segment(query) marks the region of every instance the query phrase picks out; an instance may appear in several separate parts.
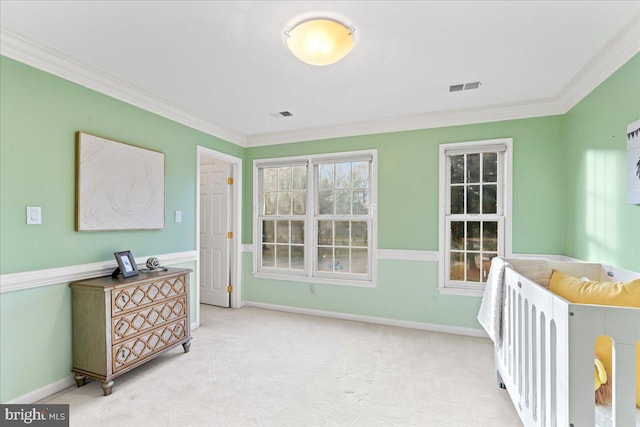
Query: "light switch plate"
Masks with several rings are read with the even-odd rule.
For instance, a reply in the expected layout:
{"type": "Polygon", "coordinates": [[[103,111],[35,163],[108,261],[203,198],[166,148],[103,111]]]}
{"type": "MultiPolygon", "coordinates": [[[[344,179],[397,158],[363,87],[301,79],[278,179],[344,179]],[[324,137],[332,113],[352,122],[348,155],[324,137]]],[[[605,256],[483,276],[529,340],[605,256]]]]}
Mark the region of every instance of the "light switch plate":
{"type": "Polygon", "coordinates": [[[34,224],[41,224],[42,222],[41,207],[37,206],[29,206],[26,208],[27,224],[31,225],[34,224]]]}
{"type": "Polygon", "coordinates": [[[181,223],[182,221],[182,211],[175,211],[175,222],[177,223],[181,223]]]}

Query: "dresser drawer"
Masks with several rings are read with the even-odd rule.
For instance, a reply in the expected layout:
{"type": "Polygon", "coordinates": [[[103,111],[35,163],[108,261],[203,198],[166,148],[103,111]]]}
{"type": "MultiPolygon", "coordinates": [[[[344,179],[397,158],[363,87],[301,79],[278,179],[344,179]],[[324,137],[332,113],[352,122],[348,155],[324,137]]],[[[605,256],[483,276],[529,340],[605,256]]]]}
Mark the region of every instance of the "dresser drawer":
{"type": "Polygon", "coordinates": [[[125,339],[138,334],[155,328],[184,316],[186,316],[186,297],[184,296],[178,298],[159,303],[153,306],[127,313],[118,317],[112,318],[112,343],[116,344],[125,339]]]}
{"type": "Polygon", "coordinates": [[[113,368],[113,373],[117,372],[146,358],[181,340],[187,336],[188,327],[186,317],[176,321],[137,337],[112,346],[113,368]]]}
{"type": "Polygon", "coordinates": [[[172,277],[142,284],[137,286],[132,286],[112,290],[112,314],[113,316],[143,307],[150,304],[180,295],[186,294],[186,275],[180,275],[182,276],[172,277]]]}

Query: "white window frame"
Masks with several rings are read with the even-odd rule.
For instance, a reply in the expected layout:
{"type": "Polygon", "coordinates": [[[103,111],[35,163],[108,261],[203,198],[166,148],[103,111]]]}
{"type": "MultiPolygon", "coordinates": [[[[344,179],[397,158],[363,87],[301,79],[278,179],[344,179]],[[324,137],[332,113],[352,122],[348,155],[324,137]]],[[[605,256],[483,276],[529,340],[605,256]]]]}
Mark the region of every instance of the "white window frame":
{"type": "MultiPolygon", "coordinates": [[[[377,276],[377,150],[364,150],[358,151],[266,159],[257,159],[253,161],[253,276],[257,278],[293,281],[299,282],[362,287],[375,287],[377,276]],[[262,194],[262,181],[260,171],[266,167],[279,167],[292,166],[305,164],[307,168],[307,192],[305,222],[305,270],[285,270],[266,268],[261,268],[262,241],[261,230],[261,222],[259,212],[262,194]],[[371,160],[371,164],[369,180],[370,214],[366,216],[348,215],[317,215],[318,186],[317,182],[317,168],[319,164],[335,163],[362,160],[371,160]],[[317,220],[356,220],[360,218],[368,221],[368,242],[369,270],[367,275],[329,273],[318,271],[317,260],[317,220]]],[[[281,217],[273,217],[277,221],[281,217]]]]}
{"type": "Polygon", "coordinates": [[[499,233],[502,237],[498,243],[498,256],[512,256],[512,197],[513,145],[512,138],[502,138],[498,139],[441,144],[439,148],[439,269],[438,290],[440,294],[471,296],[483,296],[485,285],[468,282],[449,281],[450,247],[450,224],[452,220],[497,220],[499,233]],[[499,164],[498,177],[500,192],[498,196],[498,214],[470,214],[451,216],[449,212],[450,206],[450,156],[455,155],[496,151],[500,147],[504,147],[499,164]]]}

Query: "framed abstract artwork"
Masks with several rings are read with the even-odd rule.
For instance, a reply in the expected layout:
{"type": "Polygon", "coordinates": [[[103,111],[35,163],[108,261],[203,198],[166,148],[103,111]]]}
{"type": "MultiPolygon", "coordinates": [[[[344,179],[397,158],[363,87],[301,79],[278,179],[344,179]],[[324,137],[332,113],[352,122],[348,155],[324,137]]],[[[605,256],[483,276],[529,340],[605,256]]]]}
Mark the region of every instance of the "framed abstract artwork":
{"type": "Polygon", "coordinates": [[[76,133],[76,231],[96,231],[144,229],[163,229],[165,224],[164,175],[166,156],[162,153],[80,132],[76,133]]]}
{"type": "Polygon", "coordinates": [[[627,126],[627,204],[640,204],[640,119],[635,121],[627,126]]]}

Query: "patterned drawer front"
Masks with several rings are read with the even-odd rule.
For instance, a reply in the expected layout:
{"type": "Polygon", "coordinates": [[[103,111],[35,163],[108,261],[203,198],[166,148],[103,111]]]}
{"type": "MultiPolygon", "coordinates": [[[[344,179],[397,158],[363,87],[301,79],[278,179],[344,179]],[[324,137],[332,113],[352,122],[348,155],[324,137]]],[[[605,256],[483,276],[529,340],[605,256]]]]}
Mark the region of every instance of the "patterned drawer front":
{"type": "Polygon", "coordinates": [[[113,346],[113,373],[117,372],[173,344],[186,337],[186,317],[175,322],[143,335],[113,346]]]}
{"type": "Polygon", "coordinates": [[[186,276],[182,276],[169,278],[137,286],[127,288],[117,289],[112,292],[112,311],[114,316],[120,313],[179,295],[186,293],[186,276]]]}
{"type": "Polygon", "coordinates": [[[116,343],[131,336],[159,326],[180,317],[186,316],[186,297],[181,297],[177,299],[168,301],[142,310],[129,313],[117,318],[112,318],[112,342],[116,343]]]}

